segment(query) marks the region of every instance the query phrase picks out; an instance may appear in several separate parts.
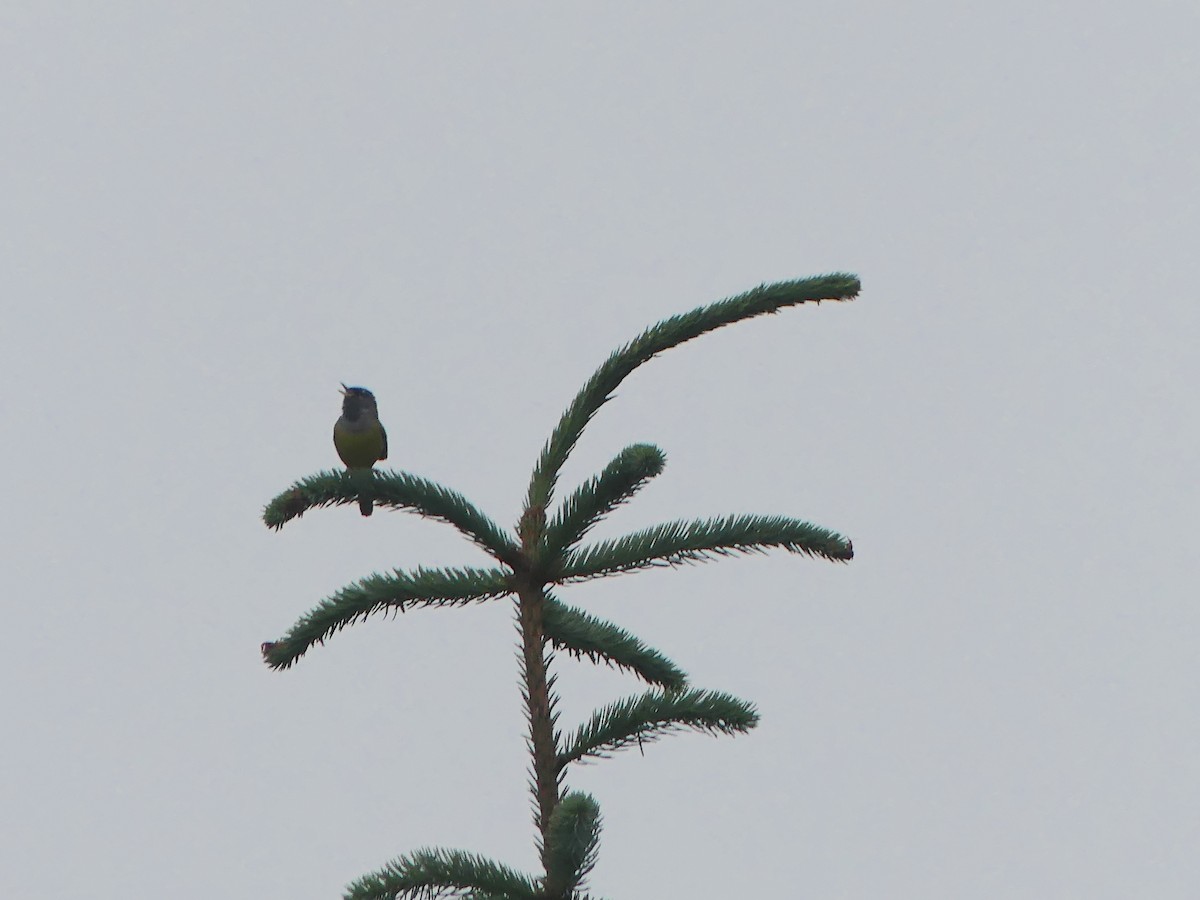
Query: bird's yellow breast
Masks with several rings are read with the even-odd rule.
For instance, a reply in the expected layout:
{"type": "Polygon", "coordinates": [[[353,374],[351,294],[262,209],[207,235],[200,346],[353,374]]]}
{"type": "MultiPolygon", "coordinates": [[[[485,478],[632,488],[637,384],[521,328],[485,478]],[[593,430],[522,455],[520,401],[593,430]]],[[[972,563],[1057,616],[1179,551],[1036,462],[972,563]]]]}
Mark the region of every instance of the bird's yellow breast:
{"type": "Polygon", "coordinates": [[[384,444],[383,429],[377,422],[375,426],[359,433],[336,425],[334,432],[334,442],[338,455],[348,468],[369,468],[382,457],[384,444]]]}

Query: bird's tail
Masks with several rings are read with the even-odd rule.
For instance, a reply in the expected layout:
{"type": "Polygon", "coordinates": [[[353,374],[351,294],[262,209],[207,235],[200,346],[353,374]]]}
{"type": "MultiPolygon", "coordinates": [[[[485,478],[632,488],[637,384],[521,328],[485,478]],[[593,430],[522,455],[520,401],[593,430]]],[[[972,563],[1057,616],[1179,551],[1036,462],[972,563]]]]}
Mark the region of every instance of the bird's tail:
{"type": "Polygon", "coordinates": [[[373,511],[373,472],[371,468],[352,470],[352,478],[359,495],[359,507],[362,517],[371,516],[373,511]]]}

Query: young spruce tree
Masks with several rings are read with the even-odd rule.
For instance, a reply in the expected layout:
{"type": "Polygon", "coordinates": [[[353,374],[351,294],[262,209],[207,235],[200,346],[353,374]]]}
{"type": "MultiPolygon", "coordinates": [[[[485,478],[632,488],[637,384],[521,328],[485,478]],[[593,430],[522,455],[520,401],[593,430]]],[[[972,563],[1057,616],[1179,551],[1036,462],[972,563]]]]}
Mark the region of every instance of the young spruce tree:
{"type": "Polygon", "coordinates": [[[693,688],[676,664],[616,625],[565,604],[550,591],[558,586],[650,568],[776,548],[837,561],[852,559],[852,544],[844,536],[806,522],[781,516],[741,515],[660,524],[611,540],[581,544],[590,529],[664,469],[664,454],[652,444],[634,444],[619,453],[604,469],[551,508],[559,473],[588,423],[627,375],[655,355],[720,327],[802,303],[853,299],[861,287],[854,275],[832,275],[773,284],[660,322],[611,355],[581,389],[548,439],[534,469],[515,534],[504,529],[458,492],[404,472],[375,472],[369,484],[342,471],[323,471],[297,482],[265,507],[264,522],[274,529],[314,507],[357,503],[360,490],[371,490],[376,505],[404,510],[451,524],[495,559],[494,567],[426,568],[371,575],[342,589],[302,617],[283,638],[261,646],[268,665],[282,670],[343,628],[378,612],[514,598],[521,639],[520,682],[528,719],[534,817],[543,872],[529,875],[467,851],[418,849],[351,883],[345,896],[357,900],[452,897],[497,900],[585,900],[585,880],[596,861],[600,830],[599,804],[589,795],[564,789],[567,767],[685,729],[731,735],[754,728],[758,718],[753,705],[724,693],[693,688]],[[568,735],[558,731],[551,648],[628,670],[652,688],[600,709],[568,735]]]}

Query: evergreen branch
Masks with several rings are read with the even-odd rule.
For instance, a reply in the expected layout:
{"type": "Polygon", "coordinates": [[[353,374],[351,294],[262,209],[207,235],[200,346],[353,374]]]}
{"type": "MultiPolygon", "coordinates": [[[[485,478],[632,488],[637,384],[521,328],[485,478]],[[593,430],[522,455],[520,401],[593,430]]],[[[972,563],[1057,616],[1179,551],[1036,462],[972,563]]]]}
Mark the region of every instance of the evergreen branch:
{"type": "MultiPolygon", "coordinates": [[[[500,526],[458,492],[429,480],[404,472],[371,470],[371,483],[376,504],[414,512],[418,515],[451,524],[473,542],[502,562],[512,565],[518,554],[515,542],[500,526]]],[[[310,508],[357,503],[361,482],[345,470],[325,470],[300,480],[271,501],[263,511],[263,520],[270,528],[279,529],[290,519],[299,517],[310,508]]]]}
{"type": "Polygon", "coordinates": [[[573,893],[584,886],[585,880],[596,864],[601,826],[600,810],[594,798],[584,793],[573,792],[566,795],[557,806],[550,820],[547,839],[545,894],[552,897],[573,893]]]}
{"type": "Polygon", "coordinates": [[[570,404],[544,447],[531,479],[526,500],[526,510],[545,510],[553,494],[560,470],[586,426],[623,380],[638,367],[659,353],[723,326],[805,302],[854,299],[860,289],[860,281],[851,274],[838,273],[813,278],[762,285],[743,294],[669,318],[649,328],[628,344],[614,352],[591,377],[570,404]]]}
{"type": "Polygon", "coordinates": [[[507,900],[533,900],[537,895],[536,885],[528,876],[478,855],[455,850],[422,849],[398,858],[377,872],[362,877],[349,885],[344,896],[347,900],[400,900],[405,897],[414,900],[430,900],[434,898],[474,896],[507,900]]]}
{"type": "Polygon", "coordinates": [[[661,473],[665,464],[665,457],[661,450],[649,444],[635,444],[624,449],[596,476],[586,482],[564,501],[558,513],[545,530],[541,556],[548,563],[554,563],[562,553],[580,540],[593,525],[618,506],[628,500],[653,477],[661,473]]]}
{"type": "Polygon", "coordinates": [[[585,758],[605,758],[615,751],[653,741],[664,735],[687,728],[715,735],[744,733],[758,724],[758,715],[753,705],[727,694],[694,689],[682,692],[650,691],[601,708],[566,740],[560,753],[559,762],[562,767],[585,758]]]}
{"type": "Polygon", "coordinates": [[[688,562],[706,561],[717,557],[762,552],[777,547],[792,552],[845,562],[854,556],[850,540],[837,533],[803,521],[779,516],[742,515],[705,520],[679,521],[658,525],[611,540],[592,545],[567,554],[562,567],[554,576],[554,582],[576,581],[657,566],[673,566],[688,562]]]}
{"type": "Polygon", "coordinates": [[[418,569],[410,573],[397,570],[391,575],[375,574],[349,585],[323,601],[300,619],[280,641],[262,645],[263,654],[270,667],[277,669],[289,667],[314,645],[323,643],[336,632],[371,615],[391,608],[403,612],[410,608],[426,606],[456,606],[500,597],[510,593],[509,574],[501,569],[464,568],[418,569]]]}
{"type": "Polygon", "coordinates": [[[667,690],[682,690],[686,685],[686,674],[660,652],[648,647],[630,633],[613,624],[591,616],[565,604],[553,597],[547,596],[544,614],[544,634],[556,647],[578,657],[587,657],[591,660],[627,669],[648,683],[660,686],[667,690]]]}

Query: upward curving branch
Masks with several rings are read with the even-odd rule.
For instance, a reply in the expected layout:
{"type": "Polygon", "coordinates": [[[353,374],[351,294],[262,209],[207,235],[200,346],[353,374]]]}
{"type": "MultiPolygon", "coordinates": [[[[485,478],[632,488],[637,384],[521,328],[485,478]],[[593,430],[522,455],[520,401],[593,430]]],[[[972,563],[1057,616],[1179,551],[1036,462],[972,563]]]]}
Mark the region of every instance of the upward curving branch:
{"type": "Polygon", "coordinates": [[[723,326],[799,304],[824,300],[848,300],[857,296],[861,286],[858,278],[845,272],[765,285],[745,293],[665,320],[653,326],[610,356],[592,376],[570,404],[543,449],[531,479],[526,498],[526,513],[535,516],[544,512],[552,497],[561,468],[577,442],[584,428],[624,379],[638,367],[659,353],[723,326]]]}
{"type": "Polygon", "coordinates": [[[278,641],[264,644],[261,651],[271,668],[288,668],[315,644],[322,643],[344,627],[382,611],[393,609],[400,611],[425,606],[455,606],[501,597],[512,592],[509,573],[502,569],[453,568],[449,569],[418,569],[410,573],[397,570],[391,575],[373,575],[345,587],[300,618],[288,633],[278,641]]]}
{"type": "Polygon", "coordinates": [[[775,548],[836,561],[847,561],[853,557],[853,547],[848,539],[835,532],[804,521],[777,516],[742,515],[707,520],[679,521],[658,525],[611,540],[584,547],[567,555],[561,569],[554,574],[557,582],[577,581],[652,567],[703,561],[723,556],[761,552],[775,548]]]}
{"type": "Polygon", "coordinates": [[[601,519],[618,506],[628,501],[652,478],[661,473],[665,464],[665,456],[659,448],[648,444],[635,444],[624,449],[596,476],[584,483],[564,501],[559,511],[547,526],[542,538],[541,554],[544,561],[551,562],[558,559],[563,552],[576,543],[601,519]]]}

